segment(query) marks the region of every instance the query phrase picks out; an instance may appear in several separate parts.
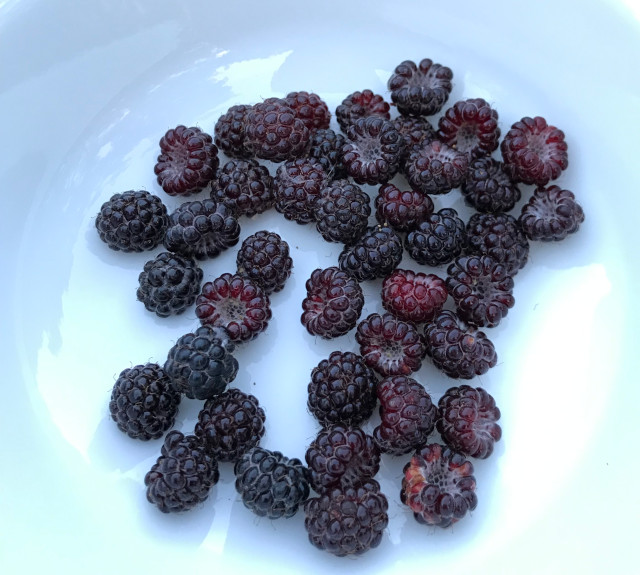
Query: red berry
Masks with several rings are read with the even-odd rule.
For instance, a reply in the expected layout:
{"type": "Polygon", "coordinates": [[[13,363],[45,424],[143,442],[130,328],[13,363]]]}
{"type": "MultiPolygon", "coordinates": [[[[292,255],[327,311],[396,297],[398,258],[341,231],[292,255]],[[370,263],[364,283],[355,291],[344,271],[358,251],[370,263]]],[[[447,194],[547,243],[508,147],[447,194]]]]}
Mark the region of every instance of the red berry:
{"type": "Polygon", "coordinates": [[[248,112],[252,110],[253,106],[249,105],[234,105],[228,109],[228,111],[219,118],[214,127],[214,140],[216,145],[228,156],[232,158],[248,159],[253,154],[247,148],[245,144],[245,139],[246,117],[248,112]]]}
{"type": "Polygon", "coordinates": [[[297,117],[302,120],[309,130],[324,129],[328,129],[330,124],[331,114],[326,103],[316,94],[303,91],[289,93],[284,100],[294,111],[297,117]]]}
{"type": "Polygon", "coordinates": [[[528,203],[523,206],[521,214],[518,220],[527,237],[532,240],[549,241],[558,241],[577,231],[580,225],[584,220],[584,213],[582,208],[577,202],[574,195],[571,191],[562,189],[557,186],[553,185],[546,188],[537,188],[528,203]]]}
{"type": "Polygon", "coordinates": [[[378,222],[384,225],[388,225],[398,232],[409,232],[426,219],[433,213],[434,205],[430,197],[416,190],[402,191],[393,184],[387,183],[380,187],[375,201],[376,215],[378,222]]]}
{"type": "Polygon", "coordinates": [[[301,158],[287,161],[279,167],[274,178],[275,209],[287,219],[303,225],[316,220],[315,202],[329,183],[329,177],[320,163],[312,159],[301,158]]]}
{"type": "Polygon", "coordinates": [[[385,309],[401,320],[416,323],[422,323],[430,321],[440,312],[447,298],[448,294],[444,280],[433,274],[427,274],[401,269],[395,269],[384,281],[382,287],[382,304],[385,309]]]}
{"type": "Polygon", "coordinates": [[[336,109],[336,118],[343,131],[346,131],[348,127],[358,119],[370,116],[377,116],[386,119],[390,119],[390,105],[379,95],[375,94],[370,90],[366,89],[361,92],[357,91],[346,97],[336,109]]]}
{"type": "Polygon", "coordinates": [[[412,149],[404,165],[404,172],[412,188],[419,190],[426,194],[445,194],[458,187],[463,183],[469,163],[468,155],[458,151],[436,140],[426,141],[423,144],[412,149]]]}

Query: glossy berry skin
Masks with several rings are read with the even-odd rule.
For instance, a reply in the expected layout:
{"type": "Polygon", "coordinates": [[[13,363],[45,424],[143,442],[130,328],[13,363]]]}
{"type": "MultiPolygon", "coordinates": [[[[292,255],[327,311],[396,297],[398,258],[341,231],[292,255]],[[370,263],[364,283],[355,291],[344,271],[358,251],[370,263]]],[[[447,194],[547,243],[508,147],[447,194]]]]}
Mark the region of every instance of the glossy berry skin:
{"type": "Polygon", "coordinates": [[[268,323],[272,316],[269,298],[258,285],[251,280],[236,274],[225,273],[211,282],[207,282],[203,285],[202,290],[196,301],[196,315],[203,325],[208,325],[225,328],[232,341],[242,343],[254,339],[267,328],[268,323]]]}
{"type": "Polygon", "coordinates": [[[275,209],[287,219],[303,225],[316,220],[316,210],[315,203],[329,183],[329,178],[321,163],[311,159],[305,158],[287,161],[279,167],[274,178],[274,187],[275,209]]]}
{"type": "Polygon", "coordinates": [[[351,275],[358,281],[365,281],[385,277],[393,271],[401,263],[403,252],[402,239],[393,229],[387,226],[378,225],[371,228],[353,245],[345,247],[339,255],[339,268],[351,275]]]}
{"type": "Polygon", "coordinates": [[[434,204],[429,196],[416,190],[402,191],[393,184],[389,183],[380,186],[375,200],[376,218],[380,224],[389,226],[399,232],[407,232],[416,228],[419,224],[427,219],[434,212],[434,204]]]}
{"type": "Polygon", "coordinates": [[[167,131],[159,142],[161,153],[158,157],[154,170],[157,177],[157,182],[169,196],[186,196],[199,192],[212,180],[219,165],[218,150],[211,136],[196,127],[187,127],[180,125],[175,128],[167,131]]]}
{"type": "Polygon", "coordinates": [[[467,154],[456,150],[437,140],[432,140],[415,147],[410,152],[404,164],[404,173],[411,187],[421,191],[426,194],[445,194],[458,187],[464,182],[469,163],[469,159],[467,154]]]}
{"type": "Polygon", "coordinates": [[[476,485],[473,464],[462,455],[436,443],[431,443],[418,450],[404,468],[400,496],[401,502],[409,507],[418,523],[445,528],[457,522],[477,507],[476,485]]]}
{"type": "Polygon", "coordinates": [[[293,110],[295,114],[307,127],[310,131],[320,129],[328,129],[330,124],[331,114],[326,103],[317,94],[304,91],[297,91],[295,92],[290,92],[284,99],[287,105],[293,110]]]}
{"type": "Polygon", "coordinates": [[[466,234],[464,222],[458,217],[458,213],[453,208],[444,208],[439,211],[430,215],[426,220],[422,222],[406,236],[404,244],[409,256],[420,264],[436,267],[450,262],[462,253],[466,244],[466,234]]]}
{"type": "Polygon", "coordinates": [[[326,241],[342,243],[349,245],[355,243],[367,230],[369,217],[371,210],[369,195],[357,185],[352,183],[348,180],[335,180],[325,188],[316,202],[316,227],[318,231],[326,241]]]}
{"type": "Polygon", "coordinates": [[[385,310],[401,320],[418,324],[430,321],[439,313],[448,297],[445,281],[434,274],[427,274],[410,270],[396,269],[382,283],[382,304],[385,310]]]}
{"type": "Polygon", "coordinates": [[[476,388],[466,385],[449,388],[441,398],[438,405],[439,417],[436,426],[446,444],[453,450],[464,455],[482,459],[488,458],[493,452],[495,442],[501,439],[502,431],[497,422],[500,418],[500,411],[496,405],[493,397],[482,388],[476,388]]]}
{"type": "Polygon", "coordinates": [[[168,433],[161,449],[161,454],[144,479],[148,501],[156,506],[162,513],[181,512],[190,510],[206,500],[211,489],[219,481],[219,472],[216,460],[207,452],[199,438],[193,435],[186,436],[179,431],[173,430],[168,433]]]}
{"type": "Polygon", "coordinates": [[[347,174],[342,161],[342,148],[346,142],[345,136],[330,129],[316,129],[311,135],[309,149],[307,153],[307,157],[320,163],[331,180],[341,179],[345,178],[347,174]]]}
{"type": "Polygon", "coordinates": [[[374,430],[374,439],[381,451],[393,455],[401,455],[412,451],[426,443],[428,437],[435,428],[438,411],[424,387],[414,379],[401,375],[386,378],[379,382],[377,393],[380,404],[379,410],[381,419],[381,423],[374,430]]]}
{"type": "Polygon", "coordinates": [[[265,294],[269,295],[282,290],[291,274],[293,268],[293,264],[288,243],[282,239],[278,233],[262,230],[245,238],[238,252],[236,260],[238,275],[248,278],[261,287],[265,294]]]}
{"type": "Polygon", "coordinates": [[[503,163],[490,157],[482,157],[471,161],[461,188],[465,203],[481,213],[497,213],[508,212],[512,210],[521,197],[521,192],[519,188],[511,179],[505,170],[503,163]]]}
{"type": "Polygon", "coordinates": [[[392,120],[395,127],[400,133],[404,140],[405,146],[405,154],[409,152],[414,146],[418,146],[426,142],[437,139],[437,132],[432,125],[426,118],[420,117],[400,115],[392,120]]]}
{"type": "Polygon", "coordinates": [[[160,198],[146,191],[127,191],[122,193],[114,194],[107,202],[103,203],[96,218],[95,223],[100,239],[115,251],[132,252],[141,252],[153,249],[161,243],[169,222],[167,209],[160,198]]]}
{"type": "Polygon", "coordinates": [[[372,313],[358,324],[356,334],[356,340],[360,347],[360,352],[368,366],[384,377],[392,375],[408,375],[420,369],[424,352],[424,347],[421,336],[414,324],[400,320],[388,312],[384,314],[372,313]]]}
{"type": "Polygon", "coordinates": [[[251,157],[252,153],[245,144],[245,137],[246,119],[248,112],[252,110],[253,105],[234,105],[229,108],[227,112],[220,117],[217,121],[214,128],[214,141],[218,148],[228,156],[232,158],[247,159],[251,157]]]}
{"type": "Polygon", "coordinates": [[[245,452],[236,462],[234,467],[236,491],[240,494],[244,505],[258,516],[273,519],[293,516],[308,497],[309,493],[308,472],[299,459],[293,458],[288,458],[278,451],[272,451],[259,447],[254,447],[245,452]]]}
{"type": "Polygon", "coordinates": [[[308,398],[307,407],[314,417],[324,426],[339,423],[349,426],[358,425],[370,417],[373,412],[376,402],[375,388],[376,384],[376,378],[373,372],[367,365],[362,357],[351,352],[334,351],[328,358],[323,360],[312,370],[310,381],[308,385],[308,398]]]}
{"type": "Polygon", "coordinates": [[[391,92],[391,99],[401,114],[412,116],[429,116],[439,112],[447,100],[452,89],[452,82],[453,74],[450,68],[434,63],[431,59],[425,58],[418,63],[408,60],[404,61],[397,66],[386,84],[391,92]]]}
{"type": "Polygon", "coordinates": [[[513,124],[501,143],[501,151],[506,171],[513,181],[540,186],[546,186],[550,181],[558,178],[562,171],[568,167],[568,149],[564,133],[556,127],[548,125],[545,119],[541,117],[525,117],[513,124]]]}
{"type": "Polygon", "coordinates": [[[145,441],[159,438],[174,424],[181,398],[180,394],[172,387],[170,379],[162,368],[158,364],[148,363],[123,370],[118,377],[113,387],[109,407],[110,414],[119,429],[133,439],[139,439],[145,441]]]}
{"type": "Polygon", "coordinates": [[[346,132],[349,126],[358,120],[370,116],[375,116],[389,120],[390,118],[390,108],[389,103],[385,101],[383,97],[374,93],[368,89],[361,91],[357,91],[346,97],[336,109],[336,118],[342,130],[346,132]]]}
{"type": "Polygon", "coordinates": [[[512,294],[514,284],[513,279],[506,266],[497,262],[489,256],[463,256],[456,259],[448,268],[446,282],[448,291],[454,301],[458,316],[469,324],[478,327],[496,327],[516,302],[512,294]]]}
{"type": "Polygon", "coordinates": [[[234,462],[248,450],[258,445],[265,432],[265,412],[260,406],[257,398],[231,387],[219,395],[206,401],[204,406],[199,413],[194,433],[202,440],[209,454],[213,456],[217,461],[234,462]]]}
{"type": "Polygon", "coordinates": [[[364,303],[364,297],[362,289],[357,281],[347,273],[334,266],[328,268],[314,270],[306,283],[307,295],[302,303],[303,313],[300,320],[311,335],[329,339],[335,338],[345,334],[355,327],[360,316],[364,303]]]}
{"type": "Polygon", "coordinates": [[[316,492],[324,493],[333,488],[343,486],[352,486],[372,478],[378,472],[380,464],[380,453],[372,437],[358,427],[346,426],[342,424],[335,424],[323,428],[311,443],[306,452],[305,459],[311,474],[311,485],[316,492]]]}
{"type": "Polygon", "coordinates": [[[518,222],[528,238],[533,241],[559,241],[565,239],[568,235],[576,232],[585,218],[583,209],[576,200],[574,195],[571,191],[562,189],[558,186],[553,185],[546,188],[539,188],[535,190],[528,203],[523,206],[518,222]]]}
{"type": "Polygon", "coordinates": [[[497,364],[497,354],[494,346],[485,333],[474,328],[466,325],[452,311],[443,310],[434,320],[425,326],[424,339],[426,353],[431,359],[434,365],[448,376],[457,379],[471,379],[478,375],[482,375],[497,364]]]}

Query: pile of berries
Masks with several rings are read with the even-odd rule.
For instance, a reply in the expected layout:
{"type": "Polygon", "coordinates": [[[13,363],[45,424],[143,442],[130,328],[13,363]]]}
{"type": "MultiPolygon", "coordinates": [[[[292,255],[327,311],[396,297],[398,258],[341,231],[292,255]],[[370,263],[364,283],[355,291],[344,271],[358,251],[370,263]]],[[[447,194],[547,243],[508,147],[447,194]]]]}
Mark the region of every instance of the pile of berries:
{"type": "Polygon", "coordinates": [[[319,95],[304,91],[230,107],[217,121],[210,136],[198,127],[177,126],[161,137],[155,175],[164,194],[185,199],[171,214],[157,195],[133,190],[114,195],[101,208],[95,222],[99,236],[111,249],[126,252],[162,250],[141,269],[136,296],[148,311],[162,318],[192,309],[201,325],[174,341],[164,362],[140,364],[122,371],[114,384],[108,409],[118,428],[132,438],[146,441],[164,438],[159,457],[144,478],[148,500],[163,512],[184,512],[206,500],[220,477],[219,462],[232,462],[239,499],[253,513],[276,520],[302,512],[310,543],[336,556],[359,555],[379,545],[389,522],[387,498],[376,479],[383,457],[406,457],[398,498],[419,523],[446,528],[463,518],[478,505],[473,459],[489,458],[502,435],[495,397],[481,387],[457,382],[435,398],[417,373],[426,360],[452,380],[471,380],[497,365],[497,350],[486,332],[503,322],[515,303],[516,274],[527,264],[534,242],[560,241],[577,231],[585,216],[573,193],[554,183],[569,165],[564,133],[540,117],[523,117],[502,134],[497,110],[482,98],[470,98],[447,105],[453,84],[453,70],[428,59],[400,62],[388,79],[388,99],[367,89],[349,94],[335,109],[336,130],[331,128],[332,113],[319,95]],[[319,240],[341,245],[331,266],[313,271],[307,280],[300,321],[310,336],[333,340],[352,333],[357,350],[337,350],[309,369],[307,410],[320,427],[301,460],[261,446],[267,416],[256,397],[232,386],[241,366],[233,353],[264,333],[272,317],[271,300],[285,290],[294,266],[288,243],[277,233],[264,229],[241,240],[241,221],[272,210],[296,224],[316,226],[319,240]],[[182,396],[202,401],[197,423],[189,434],[173,429],[182,396]],[[239,244],[235,268],[208,279],[199,264],[239,244]],[[380,282],[380,312],[361,318],[364,302],[363,282],[380,282]],[[438,203],[456,188],[473,214],[466,220],[456,210],[438,203]],[[377,406],[380,419],[375,429],[366,427],[377,406]],[[524,196],[519,215],[511,214],[524,196]]]}

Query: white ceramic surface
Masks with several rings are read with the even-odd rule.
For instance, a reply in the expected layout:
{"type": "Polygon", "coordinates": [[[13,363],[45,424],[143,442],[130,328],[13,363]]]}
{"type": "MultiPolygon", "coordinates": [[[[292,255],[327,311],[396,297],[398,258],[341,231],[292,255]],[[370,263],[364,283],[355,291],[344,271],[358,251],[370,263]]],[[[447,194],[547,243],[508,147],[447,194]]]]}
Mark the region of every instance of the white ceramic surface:
{"type": "MultiPolygon", "coordinates": [[[[233,568],[240,573],[327,573],[618,573],[634,565],[639,513],[637,408],[640,404],[637,351],[637,256],[638,170],[640,10],[631,0],[510,2],[381,2],[355,3],[217,2],[0,0],[0,124],[4,134],[0,165],[0,209],[3,392],[0,404],[0,572],[5,573],[207,573],[233,568]],[[455,70],[452,98],[485,97],[497,108],[503,133],[523,115],[542,115],[566,132],[571,164],[557,183],[576,192],[587,218],[579,233],[558,244],[532,246],[530,264],[516,277],[516,305],[501,326],[490,332],[500,355],[499,365],[473,383],[487,387],[501,406],[504,438],[490,459],[476,463],[479,504],[473,514],[448,530],[418,526],[397,496],[405,459],[384,457],[379,479],[390,500],[388,533],[378,548],[357,559],[337,559],[308,545],[302,515],[275,522],[255,518],[236,498],[231,465],[221,465],[221,480],[206,503],[188,514],[165,517],[145,501],[142,478],[158,454],[161,442],[136,443],[117,431],[106,406],[115,377],[124,367],[163,359],[174,340],[198,325],[193,312],[165,321],[148,314],[135,299],[137,274],[150,255],[112,253],[97,237],[93,219],[103,201],[124,189],[146,189],[161,195],[172,209],[178,202],[161,194],[153,175],[158,139],[178,122],[212,131],[216,118],[230,106],[298,90],[316,91],[334,108],[348,92],[368,88],[386,95],[386,79],[400,60],[430,57],[455,70]]],[[[313,227],[291,224],[275,213],[242,221],[243,237],[260,229],[277,230],[291,245],[295,271],[284,291],[272,297],[274,317],[266,333],[237,353],[242,368],[234,385],[259,397],[269,417],[263,446],[302,458],[317,428],[305,407],[309,370],[334,349],[357,350],[352,333],[330,343],[309,337],[298,322],[305,281],[314,268],[335,264],[339,248],[323,242],[313,227]]],[[[437,400],[451,383],[427,363],[417,375],[437,400]]],[[[207,279],[234,268],[236,248],[203,265],[207,279]]],[[[183,402],[176,427],[192,431],[199,403],[183,402]]],[[[366,285],[366,313],[379,309],[379,282],[366,285]]],[[[469,214],[456,192],[435,202],[469,214]]]]}

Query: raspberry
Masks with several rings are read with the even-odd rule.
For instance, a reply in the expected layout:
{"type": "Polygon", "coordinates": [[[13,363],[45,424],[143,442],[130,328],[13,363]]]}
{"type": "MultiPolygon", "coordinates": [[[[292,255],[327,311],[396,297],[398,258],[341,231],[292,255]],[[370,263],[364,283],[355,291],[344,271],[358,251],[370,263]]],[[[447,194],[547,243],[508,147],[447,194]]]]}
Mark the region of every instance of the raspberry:
{"type": "Polygon", "coordinates": [[[395,269],[384,281],[382,285],[382,304],[385,309],[399,319],[406,322],[421,323],[431,321],[441,310],[447,298],[448,294],[444,280],[433,274],[427,274],[401,269],[395,269]]]}
{"type": "Polygon", "coordinates": [[[157,461],[145,476],[144,481],[147,491],[147,498],[149,502],[157,506],[159,510],[165,513],[186,511],[195,507],[207,499],[211,488],[219,481],[219,472],[217,462],[206,451],[200,440],[191,434],[186,436],[177,430],[173,430],[167,434],[161,450],[161,454],[157,461]]]}
{"type": "Polygon", "coordinates": [[[555,127],[548,125],[545,119],[541,117],[525,117],[513,124],[501,143],[501,151],[507,173],[516,182],[546,186],[550,180],[555,180],[568,165],[567,146],[563,132],[555,127]]]}
{"type": "Polygon", "coordinates": [[[216,176],[208,186],[209,193],[212,199],[220,203],[224,203],[234,211],[237,216],[243,215],[249,217],[262,213],[272,207],[274,202],[273,193],[273,180],[267,168],[258,164],[258,162],[252,159],[245,160],[237,159],[228,162],[218,170],[216,176]]]}
{"type": "Polygon", "coordinates": [[[284,100],[287,104],[294,112],[297,118],[303,121],[309,130],[324,129],[328,129],[330,124],[331,114],[326,103],[316,94],[302,91],[290,92],[284,100]]]}
{"type": "Polygon", "coordinates": [[[167,360],[164,365],[164,370],[170,378],[175,389],[183,393],[190,399],[209,399],[223,392],[227,385],[236,378],[238,367],[238,362],[232,354],[235,348],[225,329],[219,327],[201,326],[193,333],[189,333],[179,338],[176,343],[169,351],[167,360]]]}
{"type": "Polygon", "coordinates": [[[254,106],[248,105],[234,105],[228,109],[228,111],[219,118],[214,127],[214,132],[215,144],[228,156],[234,158],[242,158],[246,159],[250,158],[252,154],[245,144],[245,135],[246,119],[248,112],[252,110],[254,106]]]}
{"type": "Polygon", "coordinates": [[[300,224],[304,224],[315,221],[315,202],[329,182],[328,176],[321,163],[315,161],[311,159],[298,159],[288,161],[281,165],[277,170],[274,182],[275,209],[287,219],[300,224]]]}
{"type": "Polygon", "coordinates": [[[152,260],[145,263],[143,270],[139,276],[139,286],[137,290],[137,299],[143,303],[148,311],[154,312],[160,317],[166,317],[183,313],[186,309],[194,303],[199,292],[203,274],[202,270],[193,259],[168,252],[162,252],[152,260]]]}
{"type": "Polygon", "coordinates": [[[494,398],[482,388],[475,388],[465,385],[448,389],[439,401],[439,418],[436,425],[438,430],[446,444],[453,450],[465,455],[481,459],[486,459],[492,454],[495,442],[501,438],[502,432],[500,426],[496,423],[500,418],[500,411],[496,406],[494,398]]]}
{"type": "Polygon", "coordinates": [[[351,352],[333,351],[328,358],[321,361],[311,372],[311,380],[308,386],[308,409],[322,425],[328,425],[336,423],[353,426],[358,425],[370,417],[374,409],[376,402],[375,390],[376,384],[376,379],[373,372],[367,365],[362,357],[351,352]]]}
{"type": "Polygon", "coordinates": [[[401,455],[412,451],[426,443],[428,437],[435,428],[438,411],[424,387],[414,379],[403,375],[396,375],[384,379],[378,384],[377,395],[380,402],[379,410],[381,422],[374,430],[374,440],[382,452],[394,455],[401,455]]]}
{"type": "Polygon", "coordinates": [[[403,321],[388,313],[383,314],[373,313],[357,325],[356,340],[360,347],[360,351],[367,365],[383,376],[398,375],[407,375],[421,368],[424,346],[417,328],[411,323],[403,321]]]}
{"type": "Polygon", "coordinates": [[[430,197],[416,190],[401,191],[394,184],[388,183],[381,186],[375,199],[376,217],[379,223],[389,226],[399,232],[408,232],[424,221],[433,213],[434,205],[430,197]]]}
{"type": "Polygon", "coordinates": [[[324,269],[315,269],[306,283],[307,296],[302,303],[303,313],[300,320],[311,335],[331,339],[345,334],[355,327],[361,313],[364,303],[364,296],[360,285],[353,277],[336,267],[331,267],[324,269]]]}
{"type": "Polygon", "coordinates": [[[154,363],[148,363],[123,370],[114,384],[109,405],[110,414],[119,429],[133,439],[147,440],[160,438],[174,424],[181,398],[180,394],[172,387],[169,377],[159,365],[154,363]]]}
{"type": "Polygon", "coordinates": [[[575,233],[585,218],[583,210],[576,200],[574,195],[571,191],[562,189],[557,186],[553,185],[546,188],[539,188],[535,190],[528,203],[523,206],[521,214],[518,220],[523,231],[530,240],[551,241],[559,241],[566,238],[568,234],[575,233]]]}
{"type": "Polygon", "coordinates": [[[370,116],[351,123],[347,130],[347,140],[342,149],[342,161],[348,174],[358,183],[374,185],[387,182],[398,172],[404,148],[404,140],[392,122],[376,116],[370,116]]]}
{"type": "Polygon", "coordinates": [[[403,252],[402,240],[394,230],[386,226],[379,225],[371,228],[353,245],[345,247],[339,256],[339,267],[359,281],[370,280],[387,276],[398,266],[402,258],[403,252]]]}
{"type": "Polygon", "coordinates": [[[336,109],[336,118],[342,130],[346,132],[350,125],[360,119],[370,116],[374,116],[389,120],[390,118],[390,107],[383,97],[374,93],[368,89],[361,91],[357,91],[346,97],[336,109]]]}
{"type": "Polygon", "coordinates": [[[247,112],[245,123],[245,145],[257,158],[279,162],[302,156],[305,152],[310,138],[310,132],[304,122],[296,116],[296,112],[283,100],[275,98],[271,98],[261,103],[257,104],[247,112]]]}
{"type": "Polygon", "coordinates": [[[483,332],[467,326],[452,311],[444,310],[430,323],[424,329],[424,341],[427,355],[432,359],[433,364],[451,378],[470,379],[477,375],[482,375],[497,364],[497,356],[494,345],[483,332]]]}
{"type": "Polygon", "coordinates": [[[277,233],[262,230],[245,238],[238,252],[236,260],[238,275],[248,278],[261,287],[265,294],[269,295],[274,292],[281,291],[290,275],[293,267],[293,261],[290,255],[289,245],[277,233]]]}
{"type": "Polygon", "coordinates": [[[387,87],[391,92],[391,99],[401,114],[412,116],[428,116],[439,112],[447,100],[452,89],[452,82],[453,74],[450,68],[438,64],[434,64],[432,60],[425,58],[420,61],[418,65],[409,60],[404,61],[397,66],[388,81],[387,87]]]}
{"type": "Polygon", "coordinates": [[[326,187],[316,202],[316,228],[326,241],[348,244],[353,244],[365,233],[368,227],[368,221],[371,209],[369,196],[358,186],[345,179],[341,180],[335,180],[326,187]]]}
{"type": "Polygon", "coordinates": [[[413,511],[414,517],[418,523],[446,528],[460,520],[477,506],[476,485],[472,463],[459,454],[438,444],[430,444],[417,451],[403,470],[404,474],[400,496],[402,503],[406,505],[413,511]]]}
{"type": "Polygon", "coordinates": [[[512,210],[521,197],[521,192],[517,185],[513,182],[506,172],[502,163],[490,157],[482,157],[471,161],[461,189],[466,204],[483,213],[498,213],[512,210]]]}
{"type": "Polygon", "coordinates": [[[248,278],[243,277],[237,274],[224,273],[216,279],[203,285],[202,290],[196,301],[196,315],[203,325],[210,325],[225,328],[233,342],[246,342],[254,339],[267,328],[268,323],[272,316],[269,298],[258,285],[248,278]]]}
{"type": "Polygon", "coordinates": [[[237,244],[239,239],[240,231],[240,226],[231,209],[224,204],[209,199],[207,200],[186,202],[180,205],[170,216],[169,226],[165,234],[164,245],[167,250],[187,257],[191,256],[199,260],[216,257],[223,251],[237,244]]]}
{"type": "Polygon", "coordinates": [[[439,121],[438,138],[441,142],[458,151],[466,153],[472,158],[488,156],[498,148],[500,132],[498,125],[498,114],[483,98],[474,98],[457,102],[446,111],[439,121]]]}
{"type": "Polygon", "coordinates": [[[247,451],[236,462],[234,467],[236,491],[240,494],[245,506],[259,516],[275,519],[293,516],[308,497],[309,493],[308,472],[300,460],[295,458],[289,459],[280,452],[276,451],[270,451],[260,447],[254,447],[247,451]]]}
{"type": "Polygon", "coordinates": [[[342,148],[346,142],[345,137],[341,134],[337,133],[330,129],[318,129],[311,135],[309,151],[308,150],[307,157],[321,163],[328,176],[332,179],[344,179],[347,175],[346,170],[342,162],[342,148]]]}
{"type": "Polygon", "coordinates": [[[436,139],[437,135],[436,131],[428,120],[424,118],[401,115],[392,120],[395,127],[400,133],[404,140],[405,144],[405,149],[407,153],[415,146],[436,139]]]}
{"type": "Polygon", "coordinates": [[[421,264],[436,267],[450,262],[462,253],[465,246],[466,239],[465,224],[458,216],[457,212],[451,208],[445,208],[432,214],[405,237],[405,248],[412,259],[421,264]]]}
{"type": "Polygon", "coordinates": [[[244,393],[237,389],[228,389],[219,395],[206,401],[204,406],[199,413],[194,433],[202,440],[209,454],[213,456],[217,461],[234,462],[247,451],[257,445],[264,434],[265,414],[256,397],[244,393]]]}
{"type": "Polygon", "coordinates": [[[404,166],[404,172],[412,188],[419,190],[426,194],[445,194],[458,187],[463,183],[469,163],[468,156],[464,153],[451,148],[437,140],[427,141],[420,146],[414,147],[410,152],[404,166]]]}
{"type": "Polygon", "coordinates": [[[513,279],[509,274],[506,266],[497,262],[489,256],[464,256],[458,258],[449,266],[446,282],[447,288],[454,301],[458,315],[461,319],[474,326],[483,327],[494,327],[498,325],[515,303],[512,293],[514,284],[513,279]]]}
{"type": "Polygon", "coordinates": [[[319,493],[324,493],[333,488],[343,486],[352,486],[372,478],[378,472],[380,464],[380,453],[372,437],[359,428],[346,426],[342,424],[335,424],[330,426],[323,428],[307,449],[305,457],[311,476],[311,486],[319,493]]]}
{"type": "Polygon", "coordinates": [[[159,142],[161,153],[158,157],[154,170],[158,183],[169,196],[186,196],[199,192],[212,180],[219,165],[218,150],[209,134],[202,132],[198,127],[187,127],[180,125],[173,129],[168,130],[159,142]]]}
{"type": "Polygon", "coordinates": [[[351,555],[359,555],[379,545],[384,531],[388,524],[388,502],[384,494],[380,492],[380,485],[374,480],[369,480],[359,485],[333,489],[327,494],[308,499],[304,506],[305,514],[305,527],[312,545],[339,557],[351,555]]]}
{"type": "Polygon", "coordinates": [[[160,198],[145,191],[126,191],[122,193],[112,195],[110,199],[102,205],[95,221],[95,225],[100,238],[113,250],[127,252],[141,252],[153,249],[161,243],[169,222],[166,206],[162,202],[160,198]]]}

